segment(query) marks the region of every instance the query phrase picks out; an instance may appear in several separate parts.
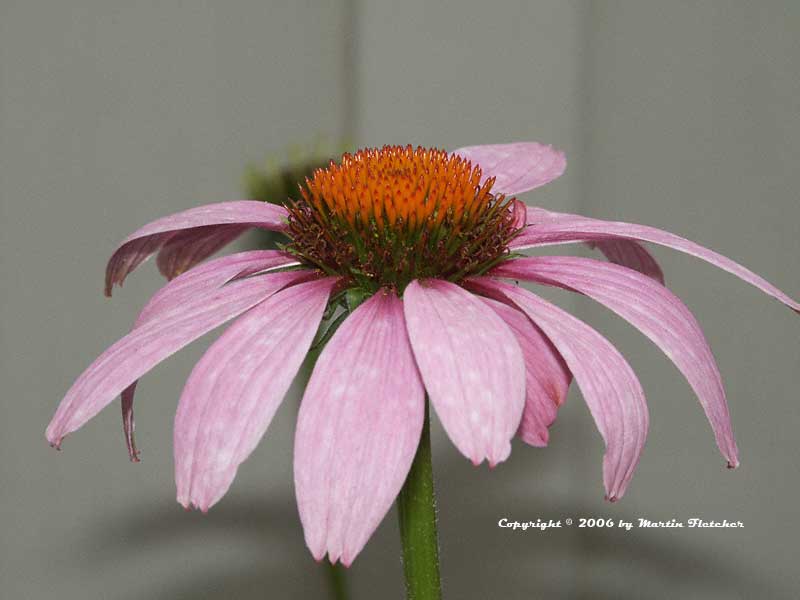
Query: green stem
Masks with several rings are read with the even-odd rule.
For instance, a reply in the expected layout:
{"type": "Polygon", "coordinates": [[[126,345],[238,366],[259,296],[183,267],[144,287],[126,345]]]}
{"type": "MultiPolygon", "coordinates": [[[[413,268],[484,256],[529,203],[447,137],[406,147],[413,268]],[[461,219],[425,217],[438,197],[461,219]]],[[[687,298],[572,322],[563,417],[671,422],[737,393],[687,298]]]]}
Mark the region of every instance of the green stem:
{"type": "Polygon", "coordinates": [[[424,421],[421,439],[409,473],[397,500],[399,517],[407,600],[441,600],[441,595],[435,498],[431,457],[429,406],[426,399],[424,421]]]}

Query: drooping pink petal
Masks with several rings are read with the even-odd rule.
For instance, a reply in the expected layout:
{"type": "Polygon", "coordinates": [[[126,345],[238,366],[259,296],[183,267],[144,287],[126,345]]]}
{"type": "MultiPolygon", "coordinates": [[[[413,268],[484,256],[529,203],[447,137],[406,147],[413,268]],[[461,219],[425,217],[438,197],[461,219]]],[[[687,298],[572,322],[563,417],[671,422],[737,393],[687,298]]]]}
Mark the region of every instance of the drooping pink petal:
{"type": "MultiPolygon", "coordinates": [[[[128,274],[153,253],[157,251],[177,234],[199,228],[240,226],[255,227],[278,231],[284,228],[288,212],[282,207],[268,203],[253,201],[234,201],[200,206],[159,219],[144,226],[126,238],[115,251],[109,261],[106,269],[105,292],[109,297],[114,284],[121,285],[128,274]]],[[[193,261],[203,260],[197,254],[193,254],[193,261]]],[[[207,233],[209,229],[201,229],[202,233],[207,233]]],[[[211,253],[219,249],[217,246],[211,253]]]]}
{"type": "MultiPolygon", "coordinates": [[[[308,270],[276,273],[234,282],[214,290],[199,294],[171,307],[132,331],[101,354],[74,383],[59,406],[46,432],[47,439],[55,446],[59,446],[64,436],[78,428],[95,415],[125,389],[160,362],[192,341],[257,304],[284,287],[310,277],[308,270]]],[[[166,285],[173,285],[177,279],[166,285]]]]}
{"type": "Polygon", "coordinates": [[[731,468],[738,466],[738,455],[722,380],[714,357],[698,322],[681,300],[666,288],[632,270],[599,261],[574,257],[548,256],[526,258],[510,261],[492,271],[492,276],[522,279],[570,289],[586,295],[601,303],[635,326],[662,349],[684,375],[697,395],[711,425],[719,448],[731,468]]]}
{"type": "Polygon", "coordinates": [[[158,252],[156,261],[160,273],[169,280],[173,279],[223,248],[243,234],[250,225],[213,225],[179,232],[170,237],[158,252]]]}
{"type": "Polygon", "coordinates": [[[202,294],[211,293],[240,276],[243,272],[250,273],[262,272],[274,269],[300,265],[295,257],[282,251],[272,250],[254,250],[221,257],[187,271],[159,289],[149,300],[140,312],[134,326],[135,328],[164,314],[202,294]]]}
{"type": "Polygon", "coordinates": [[[562,175],[566,167],[566,159],[564,153],[550,146],[532,142],[518,142],[514,143],[470,146],[457,149],[453,153],[469,160],[475,165],[479,165],[482,170],[481,184],[490,177],[497,178],[492,189],[493,193],[501,193],[509,196],[522,193],[544,185],[562,175]]]}
{"type": "Polygon", "coordinates": [[[524,313],[506,304],[487,298],[482,298],[505,322],[515,335],[523,354],[526,370],[526,402],[517,435],[528,444],[540,447],[546,446],[549,440],[548,429],[556,419],[558,408],[566,399],[572,376],[562,358],[552,344],[524,313]]]}
{"type": "Polygon", "coordinates": [[[138,380],[131,384],[121,392],[121,407],[123,426],[123,431],[130,462],[140,462],[140,452],[137,447],[135,440],[135,422],[133,408],[136,388],[138,380]]]}
{"type": "Polygon", "coordinates": [[[351,314],[336,332],[321,354],[302,400],[297,424],[294,461],[295,483],[298,506],[307,545],[316,559],[321,560],[327,553],[331,562],[339,560],[348,567],[391,507],[407,475],[420,439],[424,413],[424,391],[409,343],[401,302],[393,292],[379,291],[351,314]]]}
{"type": "MultiPolygon", "coordinates": [[[[217,259],[183,274],[154,294],[138,315],[134,328],[138,327],[169,310],[199,295],[210,293],[245,271],[250,272],[259,272],[274,268],[298,265],[296,258],[286,253],[273,250],[259,250],[239,253],[217,259]]],[[[121,397],[123,428],[130,459],[134,462],[139,462],[139,452],[136,446],[134,435],[135,425],[133,411],[136,381],[122,392],[121,397]]]]}
{"type": "Polygon", "coordinates": [[[641,244],[635,241],[619,239],[601,240],[588,242],[587,245],[591,248],[599,250],[612,263],[635,270],[664,285],[665,279],[661,267],[651,253],[641,244]]]}
{"type": "Polygon", "coordinates": [[[176,415],[174,433],[174,451],[178,502],[187,507],[194,506],[205,512],[224,495],[230,486],[240,465],[252,452],[264,434],[307,353],[321,320],[336,278],[326,278],[296,285],[275,294],[238,319],[208,350],[194,368],[183,390],[176,415]]]}
{"type": "Polygon", "coordinates": [[[597,332],[576,318],[527,290],[488,278],[476,278],[466,282],[470,288],[503,301],[510,301],[529,316],[543,331],[561,354],[575,378],[606,445],[603,463],[603,478],[607,499],[614,501],[622,497],[638,462],[646,437],[648,425],[648,413],[641,385],[627,362],[612,344],[597,332]]]}
{"type": "Polygon", "coordinates": [[[431,402],[450,438],[459,450],[476,465],[487,459],[492,466],[506,459],[511,451],[510,441],[519,426],[525,403],[525,367],[521,350],[513,333],[501,318],[477,297],[453,283],[434,279],[414,280],[405,288],[403,302],[411,345],[431,402]]]}
{"type": "Polygon", "coordinates": [[[556,213],[528,206],[528,228],[510,243],[511,250],[518,250],[538,246],[576,242],[601,241],[612,240],[620,238],[650,242],[678,250],[704,260],[735,275],[785,304],[795,311],[800,313],[800,304],[761,277],[739,264],[711,250],[671,233],[648,226],[619,222],[606,221],[563,213],[556,213]]]}
{"type": "MultiPolygon", "coordinates": [[[[610,238],[608,239],[593,239],[585,242],[589,248],[599,250],[610,262],[633,269],[655,280],[664,285],[665,281],[663,271],[655,258],[644,245],[634,240],[621,238],[610,238]]],[[[571,217],[572,215],[550,211],[539,207],[526,207],[526,225],[536,225],[544,221],[571,217]]],[[[520,241],[516,240],[511,245],[514,250],[520,241]]]]}

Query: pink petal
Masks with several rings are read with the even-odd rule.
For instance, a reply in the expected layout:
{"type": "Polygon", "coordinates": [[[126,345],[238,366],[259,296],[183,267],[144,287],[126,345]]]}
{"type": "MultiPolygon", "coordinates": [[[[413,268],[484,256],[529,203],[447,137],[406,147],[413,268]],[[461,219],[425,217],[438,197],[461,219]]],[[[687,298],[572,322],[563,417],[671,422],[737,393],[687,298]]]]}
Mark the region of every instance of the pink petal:
{"type": "Polygon", "coordinates": [[[177,277],[154,294],[139,313],[134,327],[138,327],[191,300],[199,294],[210,293],[237,278],[244,272],[249,274],[274,269],[299,265],[297,259],[291,255],[277,250],[254,250],[221,257],[196,267],[177,277]]]}
{"type": "Polygon", "coordinates": [[[512,202],[511,210],[513,219],[512,218],[513,227],[516,231],[526,226],[527,222],[527,206],[522,202],[515,198],[512,202]]]}
{"type": "Polygon", "coordinates": [[[424,391],[410,346],[403,316],[403,304],[393,292],[379,291],[350,315],[327,344],[316,365],[301,404],[296,431],[294,466],[297,501],[307,545],[316,559],[321,560],[327,552],[332,564],[339,560],[348,567],[387,513],[403,485],[419,443],[424,413],[424,391]]]}
{"type": "Polygon", "coordinates": [[[123,430],[130,462],[140,462],[140,452],[137,447],[135,440],[135,423],[133,409],[136,388],[138,380],[131,384],[121,392],[121,406],[123,426],[123,430]]]}
{"type": "MultiPolygon", "coordinates": [[[[134,325],[134,329],[200,294],[210,293],[245,271],[260,272],[273,268],[285,267],[299,264],[294,256],[281,252],[272,250],[263,250],[238,253],[212,261],[180,276],[169,285],[164,286],[152,297],[141,311],[134,325]]],[[[136,447],[134,436],[135,427],[133,409],[136,386],[136,381],[122,392],[121,398],[124,433],[130,459],[134,462],[139,462],[139,452],[136,447]]]]}
{"type": "Polygon", "coordinates": [[[460,451],[477,466],[486,458],[492,466],[506,459],[511,451],[510,441],[518,428],[525,403],[525,367],[521,350],[513,333],[501,318],[478,298],[455,284],[440,280],[430,279],[410,283],[405,290],[403,300],[411,345],[429,397],[450,438],[460,451]]]}
{"type": "Polygon", "coordinates": [[[195,506],[205,512],[224,495],[230,486],[241,463],[249,456],[264,434],[308,351],[320,323],[336,278],[327,278],[296,285],[275,294],[238,319],[208,350],[194,368],[183,390],[175,419],[174,440],[177,498],[184,507],[195,506]]]}
{"type": "Polygon", "coordinates": [[[598,249],[612,263],[632,269],[639,272],[664,285],[665,281],[663,272],[659,264],[649,251],[641,244],[631,240],[613,239],[611,240],[599,240],[586,243],[589,247],[598,249]]]}
{"type": "Polygon", "coordinates": [[[645,241],[669,247],[697,257],[735,275],[777,299],[797,312],[800,312],[800,304],[789,297],[780,290],[750,270],[727,258],[711,250],[676,235],[651,227],[621,222],[604,221],[565,213],[556,213],[537,208],[528,207],[528,219],[529,227],[512,242],[511,249],[516,250],[538,246],[584,241],[603,241],[621,238],[645,241]]]}
{"type": "Polygon", "coordinates": [[[491,191],[509,196],[529,191],[546,184],[562,175],[566,167],[566,159],[564,153],[549,146],[533,142],[518,142],[516,143],[471,146],[458,149],[452,152],[469,160],[475,165],[479,165],[482,170],[481,184],[490,177],[497,178],[491,191]]]}
{"type": "Polygon", "coordinates": [[[603,467],[603,476],[607,499],[614,501],[622,497],[635,469],[645,442],[648,425],[648,413],[642,388],[631,368],[616,348],[597,332],[573,316],[526,290],[488,278],[475,278],[467,283],[472,289],[504,301],[511,301],[531,318],[543,331],[561,354],[575,378],[606,445],[603,467]]]}
{"type": "MultiPolygon", "coordinates": [[[[200,206],[159,219],[144,226],[126,238],[120,245],[109,260],[106,270],[105,293],[110,296],[114,284],[121,285],[128,274],[153,253],[157,251],[178,233],[215,226],[222,226],[229,230],[231,225],[263,228],[273,230],[283,230],[288,213],[284,208],[273,204],[254,201],[234,201],[200,206]]],[[[195,254],[193,260],[203,260],[195,254]]],[[[207,234],[209,229],[203,229],[202,233],[207,234]]]]}
{"type": "MultiPolygon", "coordinates": [[[[621,238],[611,238],[609,239],[596,239],[585,242],[588,247],[599,250],[610,262],[636,270],[650,277],[664,285],[665,281],[663,271],[656,260],[645,246],[635,241],[621,238]]],[[[549,211],[538,207],[526,207],[526,224],[535,225],[543,221],[570,217],[568,214],[549,211]]],[[[517,240],[511,244],[512,248],[516,248],[517,240]]]]}
{"type": "Polygon", "coordinates": [[[243,234],[250,227],[247,225],[214,225],[182,231],[171,236],[161,248],[157,256],[157,265],[160,273],[169,280],[173,279],[223,248],[243,234]]]}
{"type": "MultiPolygon", "coordinates": [[[[47,439],[55,446],[59,446],[64,436],[77,429],[96,414],[124,390],[157,364],[195,339],[257,304],[280,289],[309,277],[308,270],[276,273],[239,281],[191,297],[181,304],[176,304],[132,331],[101,354],[74,383],[59,406],[46,432],[47,439]]],[[[167,285],[176,284],[177,279],[167,285]]]]}
{"type": "Polygon", "coordinates": [[[486,298],[482,298],[504,321],[515,335],[523,354],[526,370],[526,402],[517,435],[528,444],[540,447],[546,446],[549,439],[548,429],[556,419],[558,408],[566,399],[572,376],[562,358],[552,344],[525,314],[506,304],[486,298]]]}
{"type": "Polygon", "coordinates": [[[697,395],[715,434],[717,445],[731,468],[738,465],[738,452],[734,438],[722,380],[713,355],[698,322],[681,300],[666,288],[632,270],[599,261],[573,257],[548,256],[521,259],[510,261],[492,271],[493,276],[521,279],[567,288],[585,294],[604,305],[635,326],[665,352],[683,374],[697,395]]]}

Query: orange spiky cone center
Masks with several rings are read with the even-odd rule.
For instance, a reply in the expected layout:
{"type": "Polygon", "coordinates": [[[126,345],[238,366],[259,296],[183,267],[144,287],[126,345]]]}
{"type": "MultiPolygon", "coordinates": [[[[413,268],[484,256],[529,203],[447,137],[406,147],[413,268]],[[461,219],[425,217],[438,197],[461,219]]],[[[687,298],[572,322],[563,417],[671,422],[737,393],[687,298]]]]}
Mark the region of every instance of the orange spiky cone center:
{"type": "Polygon", "coordinates": [[[508,256],[508,243],[519,231],[512,210],[515,200],[491,193],[493,178],[481,183],[481,170],[467,160],[442,150],[385,145],[382,149],[366,149],[343,156],[340,164],[331,163],[327,168],[316,170],[300,189],[302,199],[289,205],[289,250],[302,260],[328,273],[347,277],[367,291],[390,285],[401,291],[414,278],[435,277],[455,281],[484,271],[508,256]]]}

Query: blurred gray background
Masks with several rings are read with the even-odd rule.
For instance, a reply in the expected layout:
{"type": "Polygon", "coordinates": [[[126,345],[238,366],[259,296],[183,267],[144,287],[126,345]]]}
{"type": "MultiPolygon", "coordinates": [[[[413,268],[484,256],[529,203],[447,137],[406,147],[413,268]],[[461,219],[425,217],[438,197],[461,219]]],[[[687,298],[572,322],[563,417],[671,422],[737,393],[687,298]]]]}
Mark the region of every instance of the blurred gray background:
{"type": "MultiPolygon", "coordinates": [[[[174,501],[170,428],[182,383],[209,340],[200,341],[154,370],[140,385],[137,420],[143,463],[128,464],[116,402],[54,453],[42,438],[45,426],[66,389],[95,356],[127,330],[143,302],[161,283],[152,264],[140,269],[111,302],[100,294],[104,263],[118,240],[146,221],[193,205],[240,198],[243,166],[323,136],[359,144],[410,143],[452,148],[469,144],[535,139],[566,149],[570,163],[564,178],[525,197],[527,202],[607,218],[647,223],[680,233],[741,261],[799,298],[800,6],[796,1],[615,2],[531,1],[441,3],[339,0],[328,2],[78,0],[58,2],[0,0],[0,236],[2,417],[0,424],[0,595],[4,598],[325,598],[325,573],[306,553],[293,499],[291,453],[296,398],[286,401],[261,446],[240,471],[231,492],[208,516],[184,513],[174,501]]],[[[579,394],[573,390],[545,451],[517,444],[509,461],[491,472],[462,459],[434,425],[444,586],[447,598],[792,598],[800,596],[797,562],[798,429],[799,320],[789,310],[725,273],[692,258],[657,248],[671,288],[686,300],[704,326],[726,382],[743,463],[737,472],[726,471],[700,407],[676,369],[644,337],[603,309],[559,291],[549,295],[609,336],[623,350],[643,382],[651,409],[651,434],[627,497],[615,506],[602,501],[600,440],[579,394]],[[570,517],[742,520],[741,530],[570,530],[516,533],[496,527],[497,520],[570,517]]],[[[402,598],[396,515],[390,514],[348,574],[354,598],[402,598]]]]}

